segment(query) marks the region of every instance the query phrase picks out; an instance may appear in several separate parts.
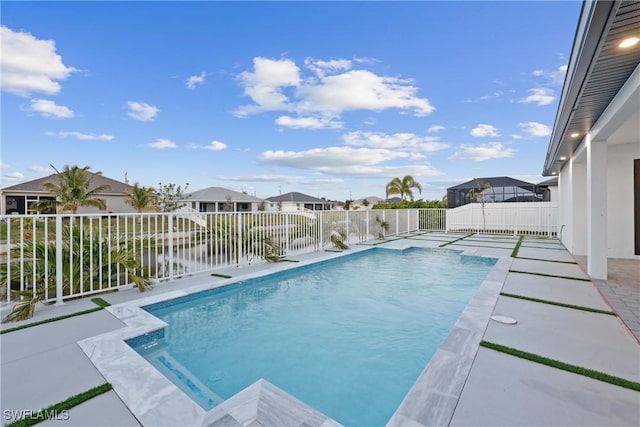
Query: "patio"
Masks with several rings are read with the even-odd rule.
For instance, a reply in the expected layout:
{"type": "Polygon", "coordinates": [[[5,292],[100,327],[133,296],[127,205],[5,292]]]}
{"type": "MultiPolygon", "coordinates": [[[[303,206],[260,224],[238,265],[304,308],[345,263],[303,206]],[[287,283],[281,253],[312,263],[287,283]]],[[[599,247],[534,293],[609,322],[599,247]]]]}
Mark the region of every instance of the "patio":
{"type": "MultiPolygon", "coordinates": [[[[445,244],[451,249],[463,250],[472,255],[500,256],[510,266],[495,290],[511,295],[607,311],[611,305],[620,317],[502,295],[488,309],[488,313],[505,315],[519,320],[515,326],[490,321],[481,334],[462,339],[463,325],[449,336],[439,351],[443,357],[455,357],[454,344],[471,348],[470,372],[459,382],[452,384],[448,373],[441,371],[440,381],[428,383],[406,398],[389,425],[625,425],[636,426],[640,424],[640,393],[635,391],[478,346],[480,339],[613,375],[640,383],[640,343],[632,334],[634,323],[612,296],[635,292],[633,287],[612,274],[613,280],[593,283],[556,239],[524,238],[516,258],[509,257],[519,240],[511,236],[449,234],[440,232],[406,234],[380,245],[395,248],[412,246],[435,247],[445,244]]],[[[2,380],[1,389],[3,414],[7,423],[7,410],[40,409],[105,382],[104,378],[76,343],[81,340],[122,328],[124,324],[111,313],[115,307],[0,335],[2,380]]],[[[46,421],[42,425],[89,426],[124,426],[140,424],[115,391],[112,390],[71,409],[67,421],[46,421]]],[[[199,286],[221,279],[200,273],[176,281],[159,284],[148,294],[129,289],[100,296],[113,305],[199,286]]],[[[39,307],[34,318],[22,323],[29,323],[96,307],[87,297],[57,306],[39,307]]],[[[254,275],[266,269],[274,269],[270,263],[243,267],[242,274],[254,275]]],[[[336,254],[315,252],[294,257],[301,261],[310,261],[336,254]]],[[[168,418],[152,425],[174,425],[168,418]]],[[[242,414],[228,413],[239,422],[242,414]]],[[[637,272],[637,264],[632,263],[629,272],[637,272]]],[[[21,324],[2,324],[3,329],[21,324]]],[[[435,367],[431,365],[421,375],[425,375],[435,367]]]]}

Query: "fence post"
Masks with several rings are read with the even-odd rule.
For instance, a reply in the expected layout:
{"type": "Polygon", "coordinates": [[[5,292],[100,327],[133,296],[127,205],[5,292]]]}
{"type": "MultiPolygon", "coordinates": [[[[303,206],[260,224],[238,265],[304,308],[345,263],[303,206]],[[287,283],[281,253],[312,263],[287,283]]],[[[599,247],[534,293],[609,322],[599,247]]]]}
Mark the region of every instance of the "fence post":
{"type": "Polygon", "coordinates": [[[365,222],[366,221],[365,229],[366,235],[366,239],[364,240],[369,240],[369,235],[370,227],[369,223],[370,219],[370,212],[368,209],[366,212],[365,222]]]}
{"type": "Polygon", "coordinates": [[[285,215],[285,254],[289,254],[290,242],[290,214],[287,212],[285,215]]]}
{"type": "Polygon", "coordinates": [[[396,236],[399,235],[399,210],[396,209],[395,212],[396,221],[395,228],[395,234],[396,236]]]}
{"type": "Polygon", "coordinates": [[[63,245],[62,236],[63,232],[62,225],[62,215],[57,213],[56,218],[56,301],[55,305],[60,305],[64,304],[63,299],[63,285],[64,281],[63,272],[63,245]]]}
{"type": "Polygon", "coordinates": [[[350,240],[349,235],[349,210],[347,210],[346,213],[346,242],[344,242],[348,244],[350,240]]]}
{"type": "Polygon", "coordinates": [[[174,276],[174,257],[173,248],[174,250],[173,243],[174,238],[173,227],[173,214],[168,214],[168,253],[169,261],[168,259],[169,275],[169,280],[173,280],[174,276]]]}
{"type": "Polygon", "coordinates": [[[243,256],[242,245],[243,238],[242,227],[242,214],[240,213],[236,213],[234,214],[230,214],[237,216],[237,240],[238,238],[237,245],[238,250],[237,267],[241,266],[240,265],[240,260],[241,260],[243,256]]]}
{"type": "Polygon", "coordinates": [[[325,211],[321,211],[320,213],[316,213],[316,217],[319,222],[319,243],[320,245],[319,250],[322,251],[324,247],[324,239],[323,241],[324,233],[324,226],[325,216],[325,211]]]}

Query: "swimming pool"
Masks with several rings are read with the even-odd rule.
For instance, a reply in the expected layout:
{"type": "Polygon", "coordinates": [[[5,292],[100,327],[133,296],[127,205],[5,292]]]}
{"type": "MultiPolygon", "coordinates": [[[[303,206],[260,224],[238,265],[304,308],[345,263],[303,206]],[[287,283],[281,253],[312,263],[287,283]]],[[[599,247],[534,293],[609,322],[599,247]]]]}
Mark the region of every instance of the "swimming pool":
{"type": "Polygon", "coordinates": [[[494,264],[496,259],[463,256],[457,251],[420,249],[396,250],[375,248],[363,252],[269,276],[232,285],[145,307],[150,313],[170,324],[150,349],[148,343],[136,342],[136,350],[206,409],[240,391],[262,377],[345,425],[385,425],[494,264]]]}

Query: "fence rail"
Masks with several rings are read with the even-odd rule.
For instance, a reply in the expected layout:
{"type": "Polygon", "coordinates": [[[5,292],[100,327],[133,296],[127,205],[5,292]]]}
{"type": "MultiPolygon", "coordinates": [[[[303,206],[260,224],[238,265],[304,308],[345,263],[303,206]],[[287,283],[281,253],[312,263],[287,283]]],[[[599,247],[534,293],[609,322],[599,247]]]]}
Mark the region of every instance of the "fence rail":
{"type": "Polygon", "coordinates": [[[209,271],[224,267],[240,267],[331,248],[337,238],[348,245],[419,231],[476,231],[543,234],[552,235],[556,233],[555,212],[551,207],[543,209],[527,203],[525,208],[510,204],[503,204],[508,209],[501,211],[487,204],[483,218],[478,206],[465,207],[466,211],[438,209],[413,209],[391,210],[201,213],[195,215],[191,212],[126,214],[28,215],[0,215],[0,301],[11,302],[40,292],[40,300],[59,303],[67,299],[99,293],[131,285],[136,277],[148,277],[156,281],[171,280],[184,275],[209,271]]]}

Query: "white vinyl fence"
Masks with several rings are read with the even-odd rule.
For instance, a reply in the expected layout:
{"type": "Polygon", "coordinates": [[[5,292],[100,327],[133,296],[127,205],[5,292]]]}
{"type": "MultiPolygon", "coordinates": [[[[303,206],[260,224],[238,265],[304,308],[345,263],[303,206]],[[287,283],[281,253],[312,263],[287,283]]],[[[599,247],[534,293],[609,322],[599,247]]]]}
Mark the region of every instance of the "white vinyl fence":
{"type": "Polygon", "coordinates": [[[500,233],[556,235],[556,205],[529,203],[486,204],[483,216],[480,206],[470,205],[452,210],[436,209],[217,213],[177,212],[172,213],[47,215],[16,215],[0,216],[0,301],[10,302],[39,292],[41,300],[59,303],[66,299],[99,293],[131,285],[135,276],[149,277],[156,281],[172,280],[183,275],[210,271],[224,267],[237,267],[277,260],[303,253],[333,248],[333,239],[338,238],[348,245],[419,231],[464,231],[500,233]]]}
{"type": "Polygon", "coordinates": [[[29,293],[41,292],[41,300],[61,302],[65,299],[94,294],[131,285],[133,276],[147,276],[157,281],[174,279],[183,275],[209,271],[223,267],[241,267],[254,263],[272,261],[302,253],[324,250],[333,247],[332,236],[350,245],[378,238],[427,229],[444,230],[445,209],[408,210],[264,212],[228,213],[200,213],[190,212],[128,214],[26,215],[0,216],[0,300],[11,302],[29,293]]]}
{"type": "Polygon", "coordinates": [[[446,215],[446,232],[469,232],[499,234],[526,235],[540,235],[554,238],[558,233],[557,202],[506,202],[504,203],[472,203],[453,209],[448,209],[446,215]]]}

